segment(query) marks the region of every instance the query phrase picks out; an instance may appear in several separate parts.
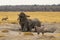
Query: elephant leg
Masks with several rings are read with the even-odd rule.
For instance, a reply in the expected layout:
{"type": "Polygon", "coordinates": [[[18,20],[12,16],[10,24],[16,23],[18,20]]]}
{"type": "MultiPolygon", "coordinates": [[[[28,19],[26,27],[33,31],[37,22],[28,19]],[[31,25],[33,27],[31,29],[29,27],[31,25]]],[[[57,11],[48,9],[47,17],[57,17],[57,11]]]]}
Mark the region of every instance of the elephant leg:
{"type": "Polygon", "coordinates": [[[25,32],[25,27],[23,27],[23,32],[25,32]]]}
{"type": "Polygon", "coordinates": [[[22,31],[24,31],[24,26],[20,27],[22,28],[22,31]]]}
{"type": "Polygon", "coordinates": [[[33,27],[29,26],[29,30],[31,33],[32,29],[32,28],[33,27]]]}
{"type": "Polygon", "coordinates": [[[27,24],[25,22],[23,29],[24,32],[27,32],[28,28],[27,29],[27,24]]]}
{"type": "Polygon", "coordinates": [[[29,25],[27,28],[27,31],[30,31],[29,25]]]}
{"type": "Polygon", "coordinates": [[[31,31],[31,28],[28,23],[27,25],[26,28],[27,26],[27,31],[31,31]]]}
{"type": "Polygon", "coordinates": [[[21,25],[21,29],[23,32],[23,25],[21,25]]]}
{"type": "Polygon", "coordinates": [[[29,31],[31,32],[31,27],[29,27],[29,31]]]}
{"type": "Polygon", "coordinates": [[[24,25],[23,32],[27,32],[25,31],[27,30],[25,26],[24,25]]]}
{"type": "Polygon", "coordinates": [[[25,25],[23,24],[21,24],[21,30],[24,31],[25,31],[25,25]]]}
{"type": "Polygon", "coordinates": [[[37,32],[36,26],[35,28],[34,26],[35,32],[37,32]]]}

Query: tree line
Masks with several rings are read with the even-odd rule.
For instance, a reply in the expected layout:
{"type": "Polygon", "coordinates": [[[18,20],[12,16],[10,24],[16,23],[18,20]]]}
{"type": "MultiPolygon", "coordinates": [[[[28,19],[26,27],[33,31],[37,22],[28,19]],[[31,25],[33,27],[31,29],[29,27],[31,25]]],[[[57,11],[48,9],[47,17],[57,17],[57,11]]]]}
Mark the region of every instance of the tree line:
{"type": "Polygon", "coordinates": [[[0,11],[60,11],[60,4],[58,5],[13,5],[15,6],[11,5],[0,6],[0,11]]]}

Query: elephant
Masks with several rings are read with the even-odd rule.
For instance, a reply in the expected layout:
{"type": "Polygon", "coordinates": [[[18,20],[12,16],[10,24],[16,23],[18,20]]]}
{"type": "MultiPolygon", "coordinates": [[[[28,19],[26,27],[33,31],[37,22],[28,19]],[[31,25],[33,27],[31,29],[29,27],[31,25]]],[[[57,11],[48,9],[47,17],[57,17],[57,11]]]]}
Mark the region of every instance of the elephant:
{"type": "Polygon", "coordinates": [[[33,19],[29,19],[26,17],[31,17],[27,15],[23,12],[22,11],[19,15],[19,23],[21,26],[21,30],[24,32],[28,31],[32,31],[33,28],[35,28],[35,26],[40,27],[41,26],[41,22],[36,18],[32,20],[33,19]]]}
{"type": "Polygon", "coordinates": [[[40,25],[42,26],[40,27],[35,26],[36,31],[39,36],[39,33],[43,33],[41,34],[44,35],[44,33],[49,32],[49,33],[53,33],[57,30],[56,29],[55,27],[48,28],[50,27],[45,27],[44,25],[40,25]]]}
{"type": "Polygon", "coordinates": [[[36,29],[35,26],[40,27],[41,27],[41,21],[40,21],[36,18],[32,19],[28,19],[29,25],[32,31],[32,28],[33,30],[34,28],[36,33],[36,29]]]}
{"type": "Polygon", "coordinates": [[[23,31],[27,31],[28,27],[28,21],[27,17],[30,17],[27,15],[23,12],[22,11],[19,15],[19,19],[18,17],[19,21],[20,26],[21,24],[21,30],[23,31]]]}

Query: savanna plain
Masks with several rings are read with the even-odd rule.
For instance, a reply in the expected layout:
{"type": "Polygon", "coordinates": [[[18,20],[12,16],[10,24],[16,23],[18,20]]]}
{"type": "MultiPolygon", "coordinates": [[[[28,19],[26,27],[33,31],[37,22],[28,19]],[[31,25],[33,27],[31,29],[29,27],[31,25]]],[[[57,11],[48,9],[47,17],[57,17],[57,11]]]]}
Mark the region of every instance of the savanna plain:
{"type": "Polygon", "coordinates": [[[0,40],[60,40],[60,12],[24,12],[25,14],[31,16],[27,19],[36,19],[37,18],[40,22],[41,20],[42,26],[43,24],[46,28],[50,29],[51,28],[55,28],[57,29],[53,32],[55,33],[50,33],[48,32],[43,35],[40,33],[38,36],[36,32],[23,32],[19,31],[20,25],[19,24],[19,20],[17,20],[18,18],[18,14],[19,16],[20,12],[8,12],[10,11],[6,12],[1,11],[0,14],[0,40]],[[4,18],[7,17],[9,18],[7,20],[3,20],[2,22],[3,17],[4,18]]]}

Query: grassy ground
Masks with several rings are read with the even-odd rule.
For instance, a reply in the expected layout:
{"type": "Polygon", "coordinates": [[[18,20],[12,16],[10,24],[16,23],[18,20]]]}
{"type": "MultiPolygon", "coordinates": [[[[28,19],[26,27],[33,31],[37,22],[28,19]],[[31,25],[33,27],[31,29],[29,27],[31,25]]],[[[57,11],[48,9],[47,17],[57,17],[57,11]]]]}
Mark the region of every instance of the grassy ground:
{"type": "MultiPolygon", "coordinates": [[[[42,22],[58,22],[56,23],[60,22],[60,12],[25,12],[26,14],[32,16],[30,18],[32,19],[37,18],[42,22]]],[[[17,21],[18,15],[20,12],[0,12],[0,22],[2,22],[1,19],[6,16],[8,16],[8,22],[19,22],[17,21]]]]}
{"type": "Polygon", "coordinates": [[[46,27],[48,26],[49,27],[54,27],[55,28],[56,26],[56,31],[53,33],[45,33],[45,35],[43,37],[41,34],[37,35],[37,33],[32,32],[33,35],[30,34],[32,33],[25,33],[17,30],[20,28],[20,25],[16,24],[8,24],[11,23],[15,23],[13,22],[18,23],[17,18],[18,18],[18,14],[21,12],[0,12],[0,23],[1,21],[0,28],[0,40],[60,40],[60,22],[59,24],[60,20],[60,12],[25,12],[26,14],[32,16],[30,18],[32,19],[37,18],[42,22],[43,22],[46,27]],[[8,16],[8,20],[6,21],[2,21],[1,19],[6,16],[7,16],[8,16]],[[52,22],[55,22],[51,24],[48,24],[52,22]],[[47,22],[48,22],[48,23],[47,24],[47,22]],[[57,22],[57,23],[56,24],[56,22],[57,22]]]}

